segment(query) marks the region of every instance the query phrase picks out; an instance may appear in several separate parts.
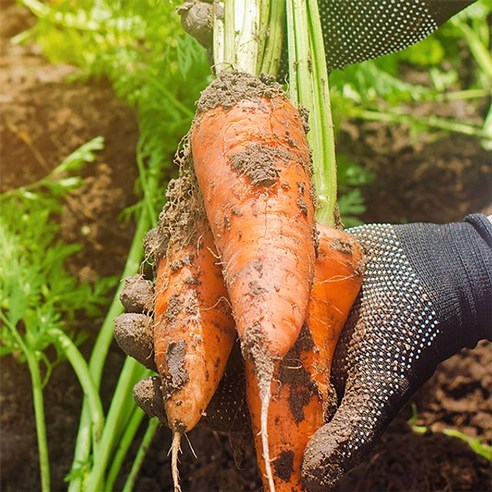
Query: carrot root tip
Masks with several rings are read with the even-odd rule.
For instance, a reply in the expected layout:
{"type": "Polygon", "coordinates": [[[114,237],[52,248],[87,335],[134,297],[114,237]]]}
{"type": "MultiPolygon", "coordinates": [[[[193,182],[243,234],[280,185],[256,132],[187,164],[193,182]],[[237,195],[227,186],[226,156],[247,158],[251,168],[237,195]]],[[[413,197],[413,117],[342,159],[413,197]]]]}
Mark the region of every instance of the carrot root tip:
{"type": "Polygon", "coordinates": [[[265,465],[265,471],[269,486],[270,492],[275,492],[275,487],[270,459],[268,431],[268,419],[269,405],[271,397],[271,385],[273,377],[274,367],[273,363],[263,367],[265,369],[258,381],[259,385],[261,405],[261,437],[263,452],[263,457],[265,465]]]}
{"type": "Polygon", "coordinates": [[[171,450],[171,468],[174,488],[174,492],[181,492],[181,488],[179,482],[178,456],[180,451],[181,434],[177,432],[174,432],[172,441],[171,450]]]}

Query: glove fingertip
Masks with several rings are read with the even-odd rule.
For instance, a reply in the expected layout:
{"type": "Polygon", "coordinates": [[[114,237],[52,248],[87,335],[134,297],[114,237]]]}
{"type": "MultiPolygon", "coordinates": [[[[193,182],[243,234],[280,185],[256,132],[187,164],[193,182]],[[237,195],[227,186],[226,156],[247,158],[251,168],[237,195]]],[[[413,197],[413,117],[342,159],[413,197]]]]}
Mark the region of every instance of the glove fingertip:
{"type": "Polygon", "coordinates": [[[333,434],[330,428],[330,424],[326,424],[315,433],[309,442],[304,455],[302,469],[302,479],[305,489],[311,491],[318,491],[330,489],[341,479],[345,472],[343,465],[343,460],[338,451],[340,447],[341,443],[333,434]]]}
{"type": "Polygon", "coordinates": [[[153,319],[143,314],[133,313],[124,313],[117,317],[114,322],[115,326],[114,331],[114,336],[116,341],[122,350],[128,355],[134,358],[150,370],[157,371],[153,355],[152,320],[153,319]]]}
{"type": "Polygon", "coordinates": [[[160,388],[161,383],[159,377],[154,376],[142,380],[135,384],[133,391],[134,399],[136,403],[145,413],[151,417],[156,417],[167,426],[167,421],[163,401],[162,393],[160,388]]]}
{"type": "Polygon", "coordinates": [[[120,296],[120,301],[124,306],[126,311],[130,313],[134,313],[151,312],[153,305],[154,291],[152,282],[144,279],[143,275],[138,274],[125,278],[125,284],[120,296]]]}

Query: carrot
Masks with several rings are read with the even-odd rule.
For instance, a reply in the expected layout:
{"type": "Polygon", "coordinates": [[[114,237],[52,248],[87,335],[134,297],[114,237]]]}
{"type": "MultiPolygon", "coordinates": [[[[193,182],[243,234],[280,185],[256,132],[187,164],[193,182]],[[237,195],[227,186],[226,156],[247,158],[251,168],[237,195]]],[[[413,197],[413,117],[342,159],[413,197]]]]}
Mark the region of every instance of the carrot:
{"type": "MultiPolygon", "coordinates": [[[[362,282],[362,254],[355,240],[341,231],[318,225],[319,237],[319,254],[316,264],[316,272],[305,324],[295,345],[281,362],[272,384],[272,398],[268,414],[270,457],[272,461],[274,476],[274,485],[277,491],[299,491],[303,489],[301,479],[302,458],[309,439],[323,424],[329,395],[329,383],[332,360],[337,341],[362,282]]],[[[255,370],[251,363],[247,363],[246,375],[248,403],[259,464],[266,489],[269,485],[262,456],[263,450],[261,439],[258,434],[261,430],[261,401],[257,394],[259,384],[255,370]]]]}
{"type": "Polygon", "coordinates": [[[241,342],[243,357],[252,363],[257,375],[262,406],[261,433],[267,475],[272,480],[268,451],[267,415],[275,362],[281,360],[294,344],[304,321],[314,269],[315,254],[313,193],[311,179],[311,162],[302,117],[289,101],[279,85],[268,80],[237,72],[223,72],[202,94],[191,132],[191,146],[196,177],[203,196],[205,208],[222,262],[224,278],[241,342]]]}
{"type": "Polygon", "coordinates": [[[217,255],[211,231],[204,215],[200,216],[189,199],[194,193],[183,177],[171,185],[168,205],[161,220],[170,237],[165,256],[160,260],[156,274],[154,317],[154,346],[156,366],[162,379],[162,390],[168,423],[173,433],[172,454],[172,467],[175,490],[179,490],[179,481],[177,463],[181,435],[193,428],[202,416],[220,381],[236,337],[233,320],[220,267],[217,263],[217,255]],[[181,207],[180,215],[173,214],[181,207]],[[184,204],[192,207],[183,209],[184,204]]]}

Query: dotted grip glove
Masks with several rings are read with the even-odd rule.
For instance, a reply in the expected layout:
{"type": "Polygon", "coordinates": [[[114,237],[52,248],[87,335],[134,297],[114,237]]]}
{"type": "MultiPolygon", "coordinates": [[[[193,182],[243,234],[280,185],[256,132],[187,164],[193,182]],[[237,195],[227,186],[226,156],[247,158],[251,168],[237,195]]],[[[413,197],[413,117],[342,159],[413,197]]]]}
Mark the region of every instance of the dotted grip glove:
{"type": "MultiPolygon", "coordinates": [[[[421,40],[434,31],[448,19],[476,0],[318,0],[326,54],[328,70],[338,69],[403,49],[421,40]]],[[[210,51],[212,46],[212,29],[213,23],[212,0],[191,0],[178,7],[184,29],[210,51]]],[[[284,49],[280,70],[279,79],[284,80],[288,71],[287,54],[284,49]]]]}
{"type": "Polygon", "coordinates": [[[473,215],[466,218],[464,223],[444,225],[424,224],[363,226],[349,231],[359,240],[366,252],[368,262],[361,292],[337,346],[332,373],[340,404],[330,422],[316,432],[309,443],[304,456],[303,475],[309,490],[325,490],[331,487],[349,470],[364,459],[389,423],[411,396],[434,372],[438,364],[465,347],[472,348],[483,338],[492,339],[492,225],[484,215],[473,215]]]}
{"type": "MultiPolygon", "coordinates": [[[[332,379],[340,405],[327,418],[328,423],[317,431],[309,443],[304,457],[303,476],[308,490],[325,490],[331,487],[349,470],[366,457],[383,431],[416,389],[431,376],[439,363],[465,347],[473,348],[480,339],[492,339],[492,225],[484,215],[471,215],[462,223],[443,225],[426,224],[361,226],[347,231],[359,240],[365,251],[367,262],[365,276],[361,291],[337,346],[332,371],[332,379]]],[[[236,357],[231,357],[232,369],[227,371],[224,380],[206,412],[205,425],[215,430],[227,431],[244,429],[249,421],[244,403],[244,379],[236,357]]],[[[115,336],[126,353],[152,366],[151,318],[143,314],[125,314],[117,319],[115,336]]],[[[139,383],[135,389],[136,400],[148,414],[165,419],[158,377],[139,383]]],[[[130,281],[123,294],[124,304],[135,310],[145,305],[150,294],[152,284],[146,283],[147,294],[143,295],[142,278],[130,281]]]]}

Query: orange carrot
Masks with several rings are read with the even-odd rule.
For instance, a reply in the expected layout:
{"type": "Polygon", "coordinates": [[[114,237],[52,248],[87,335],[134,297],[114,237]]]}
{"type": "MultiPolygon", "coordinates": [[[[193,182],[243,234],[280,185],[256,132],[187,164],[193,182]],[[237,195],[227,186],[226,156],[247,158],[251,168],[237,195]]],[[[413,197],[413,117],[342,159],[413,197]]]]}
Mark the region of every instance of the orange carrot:
{"type": "Polygon", "coordinates": [[[261,434],[267,475],[272,478],[268,454],[267,415],[274,364],[290,350],[297,338],[305,317],[314,270],[315,253],[314,226],[314,212],[310,153],[301,116],[289,101],[278,84],[246,74],[224,71],[201,96],[191,134],[191,146],[196,177],[203,196],[204,205],[223,265],[223,273],[242,346],[243,356],[253,364],[258,379],[262,410],[261,434]]]}
{"type": "MultiPolygon", "coordinates": [[[[361,286],[363,268],[361,251],[353,238],[339,230],[318,226],[319,236],[319,255],[317,259],[315,278],[311,293],[305,325],[295,345],[281,362],[272,384],[272,398],[268,412],[269,440],[269,453],[273,467],[274,486],[277,491],[299,491],[303,489],[301,481],[301,469],[303,453],[310,438],[323,424],[328,399],[330,372],[333,355],[339,335],[346,321],[348,314],[361,286]]],[[[247,363],[246,375],[248,404],[250,411],[259,465],[264,481],[265,488],[269,487],[263,459],[263,446],[260,435],[261,429],[261,401],[258,395],[258,382],[255,370],[251,363],[247,363]]]]}
{"type": "Polygon", "coordinates": [[[161,219],[169,227],[169,223],[184,225],[185,239],[177,240],[176,233],[171,237],[166,253],[159,262],[156,278],[154,316],[154,346],[156,367],[162,378],[162,390],[168,423],[173,432],[172,457],[172,466],[175,489],[179,490],[177,462],[181,435],[194,427],[204,413],[223,375],[236,336],[234,324],[220,267],[217,263],[217,255],[211,231],[204,216],[190,214],[190,210],[181,211],[189,218],[173,217],[174,205],[192,204],[189,199],[190,187],[177,181],[173,182],[170,199],[161,219]],[[191,228],[186,232],[186,221],[191,228]]]}

